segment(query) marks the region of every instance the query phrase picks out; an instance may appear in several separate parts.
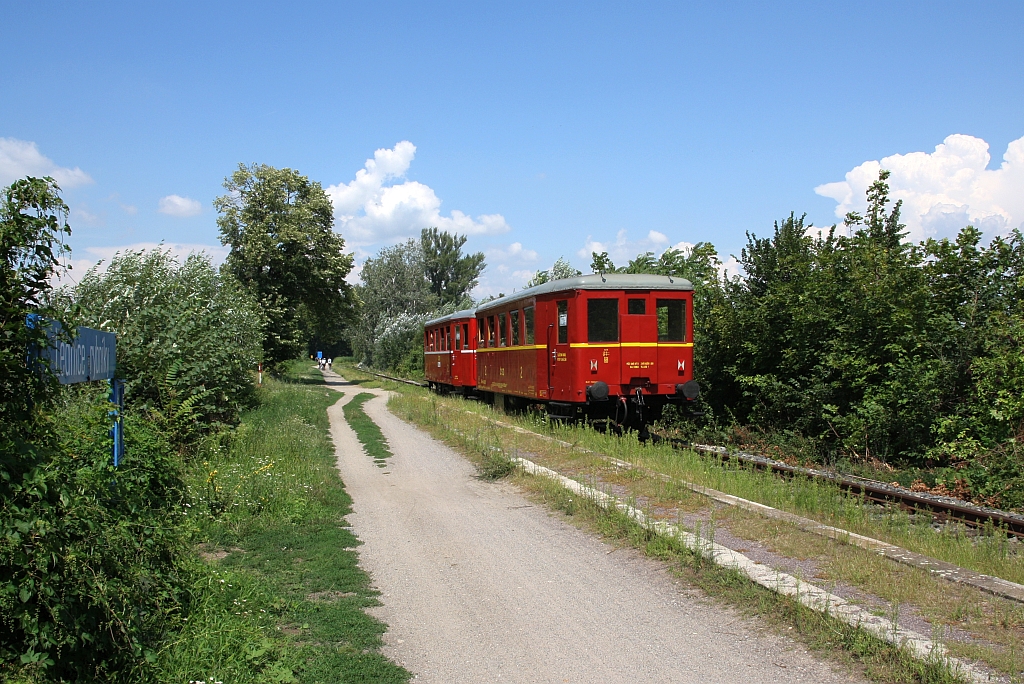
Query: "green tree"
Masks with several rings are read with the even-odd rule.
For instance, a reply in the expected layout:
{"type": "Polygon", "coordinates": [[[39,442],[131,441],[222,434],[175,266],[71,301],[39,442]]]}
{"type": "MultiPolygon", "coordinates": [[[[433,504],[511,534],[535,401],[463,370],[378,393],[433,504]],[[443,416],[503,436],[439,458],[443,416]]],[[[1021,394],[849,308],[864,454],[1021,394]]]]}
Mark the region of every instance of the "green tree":
{"type": "Polygon", "coordinates": [[[592,273],[615,273],[617,270],[607,251],[598,254],[597,252],[592,252],[592,259],[591,266],[592,273]]]}
{"type": "Polygon", "coordinates": [[[424,273],[431,290],[442,306],[453,302],[460,306],[478,282],[479,277],[485,266],[483,253],[463,255],[462,248],[466,241],[467,237],[439,231],[436,227],[422,229],[421,246],[424,273]]]}
{"type": "Polygon", "coordinates": [[[374,351],[378,338],[399,316],[424,314],[435,309],[439,304],[439,298],[431,289],[425,275],[423,252],[421,243],[411,239],[403,243],[381,249],[377,256],[367,259],[360,274],[362,284],[356,287],[356,293],[360,303],[360,320],[350,331],[350,337],[355,355],[365,363],[375,365],[374,351]]]}
{"type": "Polygon", "coordinates": [[[264,362],[277,364],[303,354],[306,341],[313,335],[331,335],[339,323],[350,320],[352,315],[351,289],[345,279],[352,267],[353,257],[343,253],[344,239],[333,231],[333,207],[321,185],[291,169],[277,169],[268,165],[241,165],[223,184],[228,193],[215,200],[222,243],[231,247],[225,267],[258,301],[267,322],[263,334],[264,362]]]}

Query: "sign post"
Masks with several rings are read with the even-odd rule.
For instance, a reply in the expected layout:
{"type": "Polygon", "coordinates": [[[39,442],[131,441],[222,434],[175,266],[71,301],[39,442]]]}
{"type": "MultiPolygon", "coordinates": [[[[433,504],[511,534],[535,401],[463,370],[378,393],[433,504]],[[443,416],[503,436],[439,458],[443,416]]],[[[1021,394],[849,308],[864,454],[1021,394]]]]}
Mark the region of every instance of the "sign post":
{"type": "Polygon", "coordinates": [[[107,414],[114,418],[114,424],[109,433],[113,441],[113,466],[118,467],[123,457],[124,449],[123,420],[122,421],[121,411],[123,407],[124,385],[124,381],[120,379],[110,379],[110,401],[115,407],[107,414]]]}

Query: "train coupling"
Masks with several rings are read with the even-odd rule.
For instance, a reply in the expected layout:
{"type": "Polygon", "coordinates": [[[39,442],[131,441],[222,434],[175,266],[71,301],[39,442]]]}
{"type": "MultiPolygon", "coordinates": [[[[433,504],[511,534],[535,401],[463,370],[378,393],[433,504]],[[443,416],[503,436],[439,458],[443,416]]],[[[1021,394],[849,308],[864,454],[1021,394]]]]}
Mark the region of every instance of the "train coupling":
{"type": "Polygon", "coordinates": [[[690,380],[690,381],[676,385],[676,394],[683,397],[688,401],[692,401],[698,398],[700,394],[700,387],[698,382],[694,380],[690,380]]]}

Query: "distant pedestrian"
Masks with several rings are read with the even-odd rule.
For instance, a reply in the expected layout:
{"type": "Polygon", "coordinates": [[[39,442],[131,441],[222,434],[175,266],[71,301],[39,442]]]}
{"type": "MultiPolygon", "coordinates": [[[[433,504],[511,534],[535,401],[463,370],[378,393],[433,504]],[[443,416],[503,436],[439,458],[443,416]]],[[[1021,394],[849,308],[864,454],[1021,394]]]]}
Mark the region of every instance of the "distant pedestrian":
{"type": "Polygon", "coordinates": [[[328,358],[327,361],[328,370],[332,370],[332,368],[333,358],[328,358]]]}

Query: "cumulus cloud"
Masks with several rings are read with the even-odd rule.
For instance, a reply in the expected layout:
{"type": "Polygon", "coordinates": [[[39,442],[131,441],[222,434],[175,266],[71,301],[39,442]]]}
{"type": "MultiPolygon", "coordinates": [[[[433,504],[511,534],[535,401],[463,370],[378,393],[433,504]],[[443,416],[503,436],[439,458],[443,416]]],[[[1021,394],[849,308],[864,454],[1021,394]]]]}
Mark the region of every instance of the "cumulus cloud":
{"type": "Polygon", "coordinates": [[[401,141],[391,149],[378,149],[350,183],[329,186],[326,191],[332,200],[339,229],[351,245],[364,245],[418,236],[422,228],[435,226],[444,231],[466,235],[499,234],[511,229],[501,214],[485,214],[474,218],[458,210],[452,210],[448,216],[440,214],[441,201],[431,187],[415,181],[404,180],[415,154],[416,148],[410,141],[401,141]]]}
{"type": "Polygon", "coordinates": [[[158,209],[159,212],[173,217],[184,218],[195,216],[202,212],[202,206],[200,202],[190,198],[173,194],[164,197],[159,200],[158,209]]]}
{"type": "Polygon", "coordinates": [[[72,169],[59,166],[39,151],[35,142],[0,137],[0,185],[5,186],[25,176],[45,177],[50,175],[63,189],[94,183],[93,179],[78,167],[72,169]]]}
{"type": "Polygon", "coordinates": [[[842,220],[849,211],[864,213],[866,207],[865,190],[877,179],[880,168],[891,171],[889,182],[892,198],[903,200],[902,219],[908,230],[908,239],[916,241],[929,237],[953,237],[964,226],[971,224],[993,237],[1024,225],[1024,137],[1009,143],[1000,168],[987,169],[991,159],[988,143],[978,137],[956,134],[949,136],[931,152],[916,152],[892,155],[877,161],[866,161],[847,173],[844,181],[823,184],[814,189],[817,194],[834,199],[837,203],[835,215],[842,220]]]}

